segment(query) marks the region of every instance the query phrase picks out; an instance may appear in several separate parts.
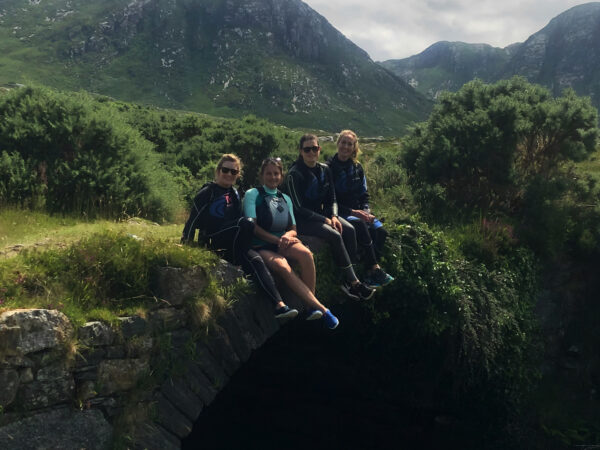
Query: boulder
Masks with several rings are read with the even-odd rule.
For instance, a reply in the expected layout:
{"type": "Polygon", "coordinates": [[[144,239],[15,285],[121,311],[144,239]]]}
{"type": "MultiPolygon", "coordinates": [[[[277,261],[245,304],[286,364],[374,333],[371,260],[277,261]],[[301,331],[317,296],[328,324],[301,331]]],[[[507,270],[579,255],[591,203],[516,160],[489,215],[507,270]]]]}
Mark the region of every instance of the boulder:
{"type": "Polygon", "coordinates": [[[56,310],[38,309],[19,309],[4,312],[0,316],[0,354],[11,355],[22,355],[42,350],[55,348],[71,336],[73,330],[69,320],[64,314],[56,310]]]}

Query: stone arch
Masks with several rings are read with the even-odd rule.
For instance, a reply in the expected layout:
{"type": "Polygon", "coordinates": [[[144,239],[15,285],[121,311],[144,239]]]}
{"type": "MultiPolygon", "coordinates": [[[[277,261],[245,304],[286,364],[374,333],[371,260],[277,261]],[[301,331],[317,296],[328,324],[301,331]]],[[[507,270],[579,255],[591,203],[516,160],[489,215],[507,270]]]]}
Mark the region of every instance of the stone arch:
{"type": "MultiPolygon", "coordinates": [[[[280,325],[274,317],[272,305],[260,296],[250,295],[243,297],[219,316],[208,334],[200,339],[195,338],[195,330],[183,306],[185,297],[202,289],[208,280],[202,268],[191,269],[161,268],[155,274],[156,288],[164,302],[146,316],[120,317],[117,331],[107,324],[97,321],[88,323],[76,330],[78,340],[85,345],[74,355],[64,351],[65,344],[75,333],[65,315],[55,310],[15,310],[0,314],[0,404],[4,407],[0,419],[0,448],[35,448],[40,447],[105,449],[110,445],[115,423],[126,406],[153,412],[137,425],[133,436],[134,448],[180,449],[183,438],[188,435],[204,407],[210,404],[232,375],[265,341],[279,330],[280,325]],[[150,356],[159,339],[168,343],[169,356],[180,364],[157,387],[136,399],[137,405],[128,405],[128,395],[141,377],[151,369],[150,356]]],[[[214,270],[222,284],[230,284],[244,274],[238,269],[222,261],[214,270]]],[[[301,307],[293,298],[290,305],[301,307]]]]}

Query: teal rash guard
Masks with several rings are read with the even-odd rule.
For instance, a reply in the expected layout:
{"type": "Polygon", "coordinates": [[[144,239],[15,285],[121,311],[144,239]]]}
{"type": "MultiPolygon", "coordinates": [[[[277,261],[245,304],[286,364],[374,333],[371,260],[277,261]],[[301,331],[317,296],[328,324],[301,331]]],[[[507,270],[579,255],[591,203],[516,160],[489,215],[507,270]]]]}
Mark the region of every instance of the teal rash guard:
{"type": "MultiPolygon", "coordinates": [[[[244,216],[250,218],[255,219],[257,218],[256,207],[260,205],[264,200],[259,194],[258,189],[253,188],[245,192],[243,203],[243,208],[244,216]]],[[[287,203],[291,218],[292,225],[296,225],[293,209],[293,205],[290,198],[287,194],[283,194],[283,197],[287,203]]],[[[268,243],[260,239],[255,236],[252,243],[254,247],[262,246],[268,244],[268,243]]],[[[268,196],[276,196],[278,189],[271,189],[263,185],[263,187],[268,196]]],[[[278,237],[280,237],[285,233],[284,231],[278,232],[273,232],[269,230],[265,230],[278,237]]]]}

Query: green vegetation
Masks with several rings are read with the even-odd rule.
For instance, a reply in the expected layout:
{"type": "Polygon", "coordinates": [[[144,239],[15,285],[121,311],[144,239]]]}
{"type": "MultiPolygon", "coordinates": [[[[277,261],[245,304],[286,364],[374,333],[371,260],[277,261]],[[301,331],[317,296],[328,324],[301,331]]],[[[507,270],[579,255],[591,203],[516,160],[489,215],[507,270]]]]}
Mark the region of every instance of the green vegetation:
{"type": "Polygon", "coordinates": [[[152,291],[151,276],[152,269],[165,266],[184,267],[200,265],[208,269],[217,262],[215,255],[202,249],[185,247],[173,243],[174,239],[143,239],[133,235],[108,231],[84,237],[78,242],[63,249],[52,249],[41,252],[26,250],[18,257],[0,262],[0,283],[3,287],[0,293],[0,308],[40,307],[61,310],[77,324],[93,319],[113,320],[120,315],[126,315],[155,305],[157,300],[152,291]]]}
{"type": "Polygon", "coordinates": [[[519,236],[541,253],[557,254],[573,242],[579,242],[583,252],[595,245],[599,231],[595,226],[600,210],[583,208],[584,204],[597,204],[596,182],[590,177],[576,177],[574,163],[588,158],[596,149],[599,134],[597,112],[587,99],[577,97],[572,90],[555,100],[546,89],[516,77],[488,86],[478,81],[469,83],[456,93],[443,95],[427,122],[416,127],[407,139],[403,158],[425,216],[437,220],[455,220],[460,213],[465,218],[481,217],[488,220],[503,219],[517,224],[519,236]]]}
{"type": "MultiPolygon", "coordinates": [[[[529,404],[543,405],[534,395],[540,377],[541,337],[532,308],[540,292],[540,276],[547,268],[548,256],[586,262],[598,256],[600,237],[596,163],[588,157],[597,154],[597,115],[588,102],[569,92],[555,100],[543,89],[518,78],[489,86],[475,81],[456,93],[444,96],[428,122],[419,125],[404,139],[362,143],[362,161],[367,173],[373,208],[391,234],[382,265],[397,279],[370,303],[358,305],[363,319],[351,338],[361,340],[361,359],[377,368],[372,381],[373,396],[418,408],[423,400],[419,386],[436,408],[460,418],[482,441],[499,439],[508,428],[512,434],[504,440],[512,446],[531,424],[529,404]]],[[[67,94],[43,88],[22,88],[0,95],[0,155],[0,250],[4,250],[0,266],[0,310],[21,307],[59,308],[77,324],[92,319],[112,321],[120,314],[142,313],[156,305],[150,274],[158,266],[188,267],[197,264],[209,271],[217,258],[206,250],[178,245],[186,202],[204,182],[212,178],[215,160],[224,152],[235,152],[245,161],[244,188],[255,184],[258,165],[264,156],[281,156],[286,167],[297,157],[297,133],[252,116],[234,120],[143,107],[83,93],[67,94]],[[13,258],[15,244],[26,248],[13,258]]],[[[213,284],[186,305],[193,319],[204,328],[227,304],[239,287],[229,291],[213,284]]],[[[576,442],[581,433],[592,436],[597,430],[584,421],[565,421],[549,406],[542,422],[547,434],[576,442]]],[[[328,304],[339,294],[329,252],[317,255],[318,297],[328,304]]],[[[323,142],[323,157],[332,156],[336,146],[323,142]]],[[[166,361],[165,370],[174,370],[177,361],[166,361]]]]}

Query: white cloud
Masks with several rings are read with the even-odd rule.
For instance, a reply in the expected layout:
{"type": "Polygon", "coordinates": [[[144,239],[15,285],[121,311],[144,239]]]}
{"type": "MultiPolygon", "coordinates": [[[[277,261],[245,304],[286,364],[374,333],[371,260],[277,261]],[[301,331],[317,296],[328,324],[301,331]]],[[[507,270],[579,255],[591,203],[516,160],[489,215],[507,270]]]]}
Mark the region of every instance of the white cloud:
{"type": "Polygon", "coordinates": [[[434,43],[440,41],[459,41],[471,43],[485,43],[498,47],[504,47],[513,43],[525,41],[528,37],[541,29],[554,17],[576,5],[586,3],[580,0],[507,0],[500,2],[496,0],[410,0],[392,3],[388,0],[305,0],[310,6],[321,14],[334,26],[357,45],[367,51],[374,60],[404,58],[421,52],[434,43]]]}

